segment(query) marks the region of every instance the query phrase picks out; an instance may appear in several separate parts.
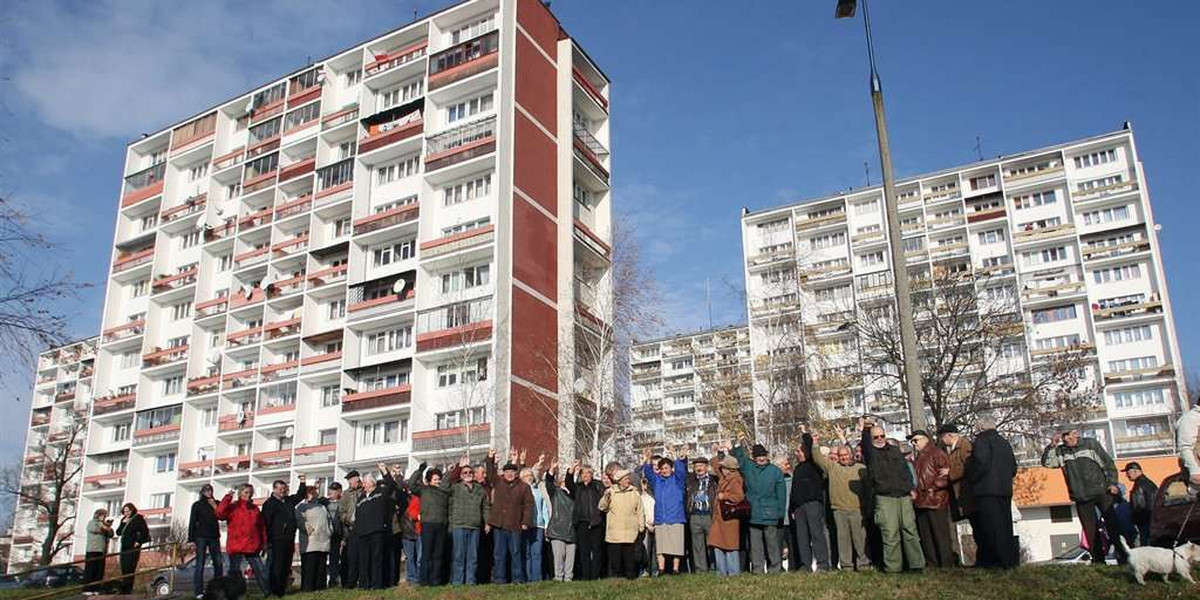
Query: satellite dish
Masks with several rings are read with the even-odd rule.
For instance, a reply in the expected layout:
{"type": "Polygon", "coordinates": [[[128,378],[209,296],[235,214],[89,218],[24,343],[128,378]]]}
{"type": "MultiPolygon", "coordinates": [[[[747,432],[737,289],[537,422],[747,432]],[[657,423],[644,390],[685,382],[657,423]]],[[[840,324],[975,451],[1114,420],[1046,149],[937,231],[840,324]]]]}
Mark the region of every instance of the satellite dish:
{"type": "Polygon", "coordinates": [[[248,297],[253,293],[253,289],[250,285],[243,284],[240,289],[240,293],[244,296],[248,297]]]}
{"type": "Polygon", "coordinates": [[[214,228],[215,227],[211,224],[206,222],[203,225],[203,229],[205,232],[209,232],[213,230],[214,228]]]}
{"type": "Polygon", "coordinates": [[[221,355],[220,351],[214,348],[209,353],[207,358],[208,362],[212,365],[217,365],[221,359],[221,355]]]}
{"type": "Polygon", "coordinates": [[[326,79],[327,75],[325,69],[322,68],[318,73],[316,77],[316,85],[322,85],[326,79]]]}
{"type": "Polygon", "coordinates": [[[398,295],[402,295],[404,291],[407,287],[407,281],[402,278],[396,281],[393,285],[392,289],[394,293],[398,295]]]}
{"type": "Polygon", "coordinates": [[[247,102],[243,111],[244,113],[248,113],[252,111],[255,106],[253,96],[247,102]]]}
{"type": "Polygon", "coordinates": [[[244,408],[239,407],[236,417],[236,421],[240,424],[239,425],[244,423],[246,419],[246,414],[244,408]]]}
{"type": "Polygon", "coordinates": [[[295,434],[294,427],[290,426],[285,429],[284,434],[285,437],[290,438],[294,437],[294,432],[295,434]]]}
{"type": "Polygon", "coordinates": [[[219,217],[223,215],[224,211],[223,207],[217,207],[215,210],[215,215],[219,217]]]}

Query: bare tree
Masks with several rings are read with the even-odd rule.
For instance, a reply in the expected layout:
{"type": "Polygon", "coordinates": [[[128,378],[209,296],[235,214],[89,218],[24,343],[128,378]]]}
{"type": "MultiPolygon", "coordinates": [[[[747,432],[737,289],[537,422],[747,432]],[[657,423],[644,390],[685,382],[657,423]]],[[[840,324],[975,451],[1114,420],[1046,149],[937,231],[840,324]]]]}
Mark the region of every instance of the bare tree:
{"type": "MultiPolygon", "coordinates": [[[[52,306],[57,301],[71,297],[88,285],[75,282],[70,274],[59,274],[44,268],[46,255],[57,248],[50,240],[33,230],[29,213],[8,199],[0,197],[0,345],[7,349],[8,355],[30,366],[36,354],[48,347],[60,345],[66,340],[67,317],[52,306]]],[[[0,372],[0,382],[5,377],[0,372]]]]}
{"type": "MultiPolygon", "coordinates": [[[[951,422],[970,429],[981,414],[992,414],[1000,431],[1015,436],[1042,436],[1044,427],[1065,420],[1073,420],[1099,406],[1100,394],[1089,372],[1094,372],[1095,358],[1091,347],[1078,341],[1058,348],[1030,351],[1025,344],[1025,327],[1013,280],[961,268],[934,266],[931,274],[914,280],[914,308],[922,376],[922,389],[932,428],[951,422]]],[[[855,316],[849,325],[862,347],[858,376],[895,395],[894,400],[900,403],[899,390],[905,389],[898,321],[890,299],[882,305],[850,312],[855,316]]]]}
{"type": "Polygon", "coordinates": [[[83,465],[82,448],[86,435],[86,420],[69,418],[61,429],[53,430],[46,437],[30,447],[37,452],[23,458],[23,462],[12,464],[0,471],[0,492],[13,496],[18,506],[32,507],[36,513],[40,531],[33,533],[34,540],[40,544],[39,565],[50,565],[56,556],[71,545],[77,507],[75,500],[78,496],[83,465]]]}

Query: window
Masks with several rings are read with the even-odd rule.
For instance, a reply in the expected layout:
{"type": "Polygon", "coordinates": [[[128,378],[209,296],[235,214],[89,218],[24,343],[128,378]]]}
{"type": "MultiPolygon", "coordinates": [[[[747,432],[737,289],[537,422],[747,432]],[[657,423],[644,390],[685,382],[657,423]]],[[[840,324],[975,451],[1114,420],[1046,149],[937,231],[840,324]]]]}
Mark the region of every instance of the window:
{"type": "MultiPolygon", "coordinates": [[[[1071,523],[1074,519],[1074,508],[1070,505],[1063,505],[1061,506],[1051,506],[1050,511],[1051,523],[1071,523]]],[[[1078,540],[1078,536],[1074,536],[1077,542],[1078,540]]]]}
{"type": "Polygon", "coordinates": [[[815,237],[810,240],[810,250],[816,250],[825,249],[845,245],[846,241],[846,234],[842,232],[815,237]]]}
{"type": "Polygon", "coordinates": [[[493,93],[489,92],[488,93],[453,104],[446,107],[446,123],[452,123],[473,116],[491,111],[493,107],[493,93]]]}
{"type": "Polygon", "coordinates": [[[1057,160],[1049,160],[1039,163],[1029,165],[1007,168],[1006,171],[1006,176],[1012,178],[1017,178],[1030,176],[1059,167],[1060,165],[1057,160]]]}
{"type": "Polygon", "coordinates": [[[117,387],[117,396],[123,396],[132,395],[136,393],[137,385],[135,384],[128,384],[117,387]]]}
{"type": "Polygon", "coordinates": [[[374,391],[393,388],[409,382],[409,372],[394,373],[379,374],[366,377],[362,381],[362,385],[366,391],[374,391]]]}
{"type": "Polygon", "coordinates": [[[866,234],[879,232],[883,231],[880,224],[872,224],[859,227],[855,230],[857,234],[866,234]]]}
{"type": "Polygon", "coordinates": [[[374,355],[410,347],[412,344],[412,326],[406,326],[380,332],[372,333],[367,336],[366,355],[374,355]]]}
{"type": "Polygon", "coordinates": [[[471,424],[471,425],[485,423],[487,422],[486,408],[482,407],[476,407],[465,410],[460,410],[436,414],[436,429],[441,430],[457,428],[471,424]]]}
{"type": "Polygon", "coordinates": [[[476,220],[448,227],[443,227],[442,232],[443,236],[448,236],[488,226],[490,223],[490,217],[485,217],[476,220]]]}
{"type": "Polygon", "coordinates": [[[881,251],[860,255],[859,258],[860,266],[865,267],[877,266],[883,264],[884,260],[883,252],[881,251]]]}
{"type": "Polygon", "coordinates": [[[344,318],[346,311],[346,299],[337,299],[327,303],[327,318],[330,320],[334,320],[344,318]]]}
{"type": "Polygon", "coordinates": [[[490,192],[491,174],[489,173],[484,175],[472,178],[443,188],[443,200],[446,207],[486,196],[490,192]]]}
{"type": "Polygon", "coordinates": [[[361,68],[357,68],[343,74],[343,85],[348,88],[357,84],[362,81],[363,72],[361,68]]]}
{"type": "Polygon", "coordinates": [[[954,237],[943,238],[936,240],[936,246],[939,247],[955,246],[964,243],[964,238],[961,236],[952,236],[954,237]]]}
{"type": "Polygon", "coordinates": [[[201,231],[197,230],[194,230],[181,236],[180,241],[180,245],[181,249],[185,249],[193,247],[197,245],[201,242],[201,231]]]}
{"type": "Polygon", "coordinates": [[[1141,273],[1140,264],[1135,263],[1130,265],[1124,265],[1101,269],[1097,269],[1093,271],[1093,277],[1096,284],[1118,281],[1132,280],[1141,278],[1141,273]]]}
{"type": "Polygon", "coordinates": [[[349,140],[351,141],[340,142],[338,149],[338,153],[339,161],[348,159],[356,155],[357,147],[357,140],[349,140]]]}
{"type": "Polygon", "coordinates": [[[870,201],[854,203],[854,214],[859,216],[876,213],[880,211],[880,205],[878,200],[870,200],[870,201]]]}
{"type": "Polygon", "coordinates": [[[1032,321],[1036,324],[1040,324],[1056,322],[1076,318],[1077,314],[1076,308],[1074,304],[1070,305],[1037,310],[1032,311],[1032,321]]]}
{"type": "Polygon", "coordinates": [[[181,393],[183,385],[183,376],[174,376],[163,380],[163,395],[172,395],[181,393]]]}
{"type": "Polygon", "coordinates": [[[1156,436],[1163,434],[1166,430],[1164,421],[1155,419],[1157,420],[1125,421],[1125,428],[1126,437],[1132,438],[1156,436]]]}
{"type": "Polygon", "coordinates": [[[152,509],[162,509],[171,508],[172,504],[173,494],[172,492],[164,492],[160,493],[155,493],[150,495],[149,507],[152,509]]]}
{"type": "Polygon", "coordinates": [[[154,473],[166,473],[175,471],[176,461],[176,453],[174,452],[163,454],[155,457],[154,473]]]}
{"type": "Polygon", "coordinates": [[[340,403],[340,390],[338,385],[325,385],[320,388],[321,408],[336,406],[340,403]]]}
{"type": "Polygon", "coordinates": [[[423,89],[423,79],[417,79],[389,89],[382,92],[380,96],[378,108],[380,111],[409,102],[421,96],[423,89]]]}
{"type": "Polygon", "coordinates": [[[325,446],[336,444],[337,430],[334,428],[319,430],[318,433],[318,445],[325,446]]]}
{"type": "Polygon", "coordinates": [[[112,431],[112,441],[117,442],[126,441],[130,439],[132,424],[131,422],[122,422],[124,423],[119,423],[113,426],[112,431]]]}
{"type": "Polygon", "coordinates": [[[168,344],[167,344],[169,348],[175,348],[184,347],[188,345],[190,336],[181,336],[168,339],[168,344]]]}
{"type": "Polygon", "coordinates": [[[924,249],[925,245],[925,237],[913,237],[911,238],[906,238],[902,240],[902,247],[904,252],[907,253],[918,252],[924,249]]]}
{"type": "Polygon", "coordinates": [[[490,265],[485,264],[466,268],[441,275],[441,289],[444,294],[470,289],[488,284],[490,280],[490,265]]]}
{"type": "Polygon", "coordinates": [[[1151,390],[1140,390],[1114,393],[1114,404],[1120,408],[1127,408],[1144,406],[1161,405],[1165,403],[1165,397],[1162,389],[1153,389],[1151,390]]]}
{"type": "Polygon", "coordinates": [[[286,114],[284,128],[285,132],[289,131],[315,121],[320,117],[320,103],[314,102],[304,106],[297,110],[292,111],[286,114]]]}
{"type": "Polygon", "coordinates": [[[1089,192],[1093,190],[1119,185],[1123,182],[1123,176],[1120,174],[1113,175],[1077,183],[1077,190],[1081,192],[1089,192]]]}
{"type": "Polygon", "coordinates": [[[415,238],[375,248],[372,251],[373,267],[380,267],[388,265],[394,262],[411,259],[415,257],[416,245],[415,238]]]}
{"type": "Polygon", "coordinates": [[[399,419],[366,424],[362,427],[362,446],[371,446],[396,443],[407,438],[408,423],[406,419],[399,419]]]}
{"type": "MultiPolygon", "coordinates": [[[[794,270],[790,268],[784,268],[766,271],[760,274],[760,283],[763,285],[770,285],[793,281],[795,280],[796,274],[794,270]]],[[[812,268],[816,269],[823,268],[814,263],[812,268]]],[[[839,261],[822,261],[829,263],[835,263],[839,261]]]]}
{"type": "Polygon", "coordinates": [[[997,256],[985,258],[981,261],[981,266],[984,268],[993,268],[1006,266],[1012,264],[1011,256],[1006,254],[1006,255],[997,256]]]}
{"type": "Polygon", "coordinates": [[[1153,332],[1150,325],[1140,325],[1105,331],[1104,336],[1105,343],[1108,345],[1119,345],[1133,342],[1153,340],[1153,332]]]}
{"type": "Polygon", "coordinates": [[[993,187],[996,185],[996,174],[988,174],[986,175],[974,177],[969,179],[969,182],[972,190],[978,190],[993,187]]]}
{"type": "Polygon", "coordinates": [[[181,302],[171,306],[172,321],[177,321],[188,318],[192,315],[192,302],[181,302]]]}
{"type": "Polygon", "coordinates": [[[1108,362],[1108,369],[1112,372],[1133,371],[1153,368],[1158,366],[1158,359],[1154,356],[1143,356],[1124,359],[1112,360],[1108,362]]]}
{"type": "Polygon", "coordinates": [[[1005,241],[1005,235],[1003,229],[995,229],[978,233],[979,245],[985,245],[999,243],[1005,241]]]}
{"type": "Polygon", "coordinates": [[[415,155],[400,160],[393,163],[376,168],[376,174],[377,184],[383,185],[409,177],[419,173],[420,169],[419,158],[415,155]]]}
{"type": "Polygon", "coordinates": [[[107,463],[107,473],[118,473],[127,472],[128,468],[128,461],[124,459],[117,459],[107,463]]]}
{"type": "Polygon", "coordinates": [[[188,175],[188,181],[191,182],[197,181],[207,175],[209,164],[206,162],[190,167],[188,175]]]}
{"type": "Polygon", "coordinates": [[[488,357],[481,357],[468,362],[464,365],[452,364],[438,365],[437,370],[437,387],[449,387],[463,383],[474,383],[480,381],[486,381],[488,377],[488,357]]]}
{"type": "Polygon", "coordinates": [[[139,223],[141,232],[145,232],[157,226],[158,218],[157,212],[149,215],[142,216],[139,223]]]}
{"type": "Polygon", "coordinates": [[[1025,195],[1017,196],[1013,198],[1013,202],[1016,209],[1020,210],[1043,206],[1054,205],[1057,201],[1055,190],[1048,190],[1025,195]]]}
{"type": "Polygon", "coordinates": [[[124,369],[134,368],[140,365],[140,357],[138,351],[131,351],[120,354],[120,367],[124,369]]]}
{"type": "Polygon", "coordinates": [[[204,427],[212,427],[216,426],[218,417],[217,416],[217,409],[214,405],[209,407],[205,407],[201,409],[201,422],[204,427]]]}
{"type": "Polygon", "coordinates": [[[1062,260],[1066,260],[1068,256],[1066,247],[1053,247],[1036,251],[1023,253],[1023,257],[1027,265],[1036,265],[1054,262],[1062,260]]]}
{"type": "Polygon", "coordinates": [[[692,368],[693,364],[693,360],[690,358],[682,358],[678,359],[673,359],[670,364],[672,370],[679,370],[692,368]]]}
{"type": "Polygon", "coordinates": [[[757,224],[756,228],[759,232],[764,234],[775,233],[788,230],[789,222],[787,218],[757,224]]]}
{"type": "Polygon", "coordinates": [[[846,285],[842,286],[814,290],[814,299],[822,302],[840,300],[847,300],[851,298],[852,294],[851,286],[846,285]]]}
{"type": "Polygon", "coordinates": [[[332,228],[332,238],[338,238],[349,235],[352,233],[352,218],[348,217],[339,217],[331,224],[332,228]]]}
{"type": "Polygon", "coordinates": [[[1082,214],[1083,225],[1092,225],[1122,221],[1130,218],[1130,211],[1128,205],[1123,206],[1111,207],[1088,212],[1082,214]]]}
{"type": "Polygon", "coordinates": [[[446,33],[446,44],[453,45],[471,39],[492,31],[495,27],[495,14],[488,14],[488,15],[475,19],[456,28],[446,33]]]}
{"type": "Polygon", "coordinates": [[[232,267],[233,262],[231,254],[225,254],[217,256],[217,271],[222,272],[229,271],[232,267]]]}
{"type": "Polygon", "coordinates": [[[1114,162],[1116,159],[1116,149],[1107,149],[1075,157],[1074,162],[1076,168],[1084,168],[1114,162]]]}
{"type": "Polygon", "coordinates": [[[1049,350],[1070,348],[1079,346],[1081,342],[1081,337],[1077,334],[1070,334],[1072,335],[1057,336],[1035,340],[1035,349],[1040,350],[1049,350]]]}

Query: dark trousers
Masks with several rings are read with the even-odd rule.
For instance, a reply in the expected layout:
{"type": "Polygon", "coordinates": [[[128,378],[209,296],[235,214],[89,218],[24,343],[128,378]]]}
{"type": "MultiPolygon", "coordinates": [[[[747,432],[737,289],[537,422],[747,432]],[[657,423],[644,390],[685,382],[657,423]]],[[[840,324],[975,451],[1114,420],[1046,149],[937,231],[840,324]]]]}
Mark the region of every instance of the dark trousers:
{"type": "Polygon", "coordinates": [[[342,558],[343,566],[343,573],[341,573],[341,582],[343,588],[350,589],[357,587],[359,576],[359,560],[358,555],[359,541],[356,535],[352,531],[345,537],[345,543],[344,554],[342,558]]]}
{"type": "Polygon", "coordinates": [[[141,551],[129,549],[122,551],[119,561],[122,576],[119,587],[121,594],[128,595],[132,593],[134,584],[134,574],[137,569],[141,551]]]}
{"type": "Polygon", "coordinates": [[[577,553],[580,567],[578,579],[587,580],[597,579],[601,576],[602,558],[602,549],[604,542],[605,529],[603,525],[593,527],[584,522],[576,523],[576,535],[577,553]]]}
{"type": "Polygon", "coordinates": [[[1142,522],[1136,522],[1134,523],[1137,533],[1137,546],[1139,547],[1148,546],[1150,542],[1150,524],[1149,520],[1142,522]]]}
{"type": "Polygon", "coordinates": [[[221,577],[223,573],[219,540],[208,538],[198,538],[194,540],[196,553],[194,562],[193,581],[194,594],[198,597],[204,593],[204,571],[206,556],[210,558],[213,566],[213,578],[221,577]]]}
{"type": "Polygon", "coordinates": [[[1119,564],[1127,564],[1128,555],[1117,541],[1121,534],[1113,507],[1114,503],[1114,497],[1106,492],[1094,498],[1081,502],[1076,501],[1076,510],[1086,537],[1093,564],[1103,564],[1105,560],[1099,533],[1100,524],[1104,526],[1109,542],[1114,544],[1119,564]],[[1101,519],[1097,519],[1097,511],[1101,514],[1101,519]]]}
{"type": "MultiPolygon", "coordinates": [[[[85,555],[85,561],[83,572],[83,582],[86,584],[93,584],[104,579],[105,563],[105,552],[87,552],[85,555]]],[[[87,591],[99,592],[98,586],[94,585],[86,585],[84,589],[87,591]]]]}
{"type": "Polygon", "coordinates": [[[829,570],[831,566],[825,521],[825,507],[823,502],[810,501],[796,507],[791,524],[795,530],[794,544],[791,548],[796,551],[789,554],[789,571],[811,571],[814,559],[818,570],[829,570]]]}
{"type": "Polygon", "coordinates": [[[308,591],[322,590],[326,588],[327,576],[327,562],[329,553],[323,552],[306,552],[301,554],[301,591],[308,591]]]}
{"type": "Polygon", "coordinates": [[[524,545],[522,539],[522,531],[493,528],[494,553],[493,560],[493,582],[499,584],[511,582],[516,583],[526,583],[524,545]],[[511,564],[511,579],[508,577],[511,564]]]}
{"type": "Polygon", "coordinates": [[[358,546],[357,551],[359,564],[358,569],[358,587],[362,589],[384,589],[387,584],[385,577],[386,571],[387,546],[390,542],[390,535],[385,531],[378,531],[358,538],[357,542],[358,546]]]}
{"type": "Polygon", "coordinates": [[[443,583],[447,550],[447,525],[443,523],[424,522],[420,536],[421,543],[420,580],[421,585],[439,585],[443,583]]]}
{"type": "Polygon", "coordinates": [[[328,562],[327,569],[329,586],[338,586],[342,576],[342,537],[331,537],[330,544],[330,551],[328,554],[328,562]]]}
{"type": "Polygon", "coordinates": [[[295,549],[292,539],[286,538],[272,540],[269,545],[267,565],[268,575],[268,584],[272,594],[279,596],[285,595],[287,591],[295,549]]]}
{"type": "Polygon", "coordinates": [[[637,578],[638,574],[638,569],[636,563],[635,543],[609,543],[608,550],[610,573],[612,577],[622,577],[632,580],[637,578]]]}
{"type": "Polygon", "coordinates": [[[1019,561],[1016,545],[1013,540],[1013,530],[1011,510],[1011,497],[1003,496],[977,496],[972,525],[974,538],[977,548],[976,566],[984,567],[1015,568],[1019,561]]]}
{"type": "Polygon", "coordinates": [[[931,567],[948,568],[954,566],[954,555],[952,549],[952,525],[948,508],[940,509],[930,509],[916,508],[916,520],[922,549],[927,566],[931,567]]]}
{"type": "Polygon", "coordinates": [[[395,532],[392,536],[388,565],[389,570],[388,575],[388,581],[390,586],[396,586],[402,578],[401,560],[403,556],[403,535],[395,532]]]}

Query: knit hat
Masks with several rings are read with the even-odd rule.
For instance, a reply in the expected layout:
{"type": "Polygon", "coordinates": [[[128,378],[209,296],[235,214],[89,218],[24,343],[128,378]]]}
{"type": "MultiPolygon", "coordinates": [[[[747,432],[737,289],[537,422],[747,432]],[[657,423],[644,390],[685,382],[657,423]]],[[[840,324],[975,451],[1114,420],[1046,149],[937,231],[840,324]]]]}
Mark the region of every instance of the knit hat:
{"type": "Polygon", "coordinates": [[[761,444],[755,444],[752,449],[752,456],[755,458],[768,456],[769,454],[766,448],[761,444]]]}
{"type": "Polygon", "coordinates": [[[739,463],[737,459],[731,456],[726,456],[719,462],[719,466],[726,469],[732,470],[736,470],[740,468],[739,463]]]}

